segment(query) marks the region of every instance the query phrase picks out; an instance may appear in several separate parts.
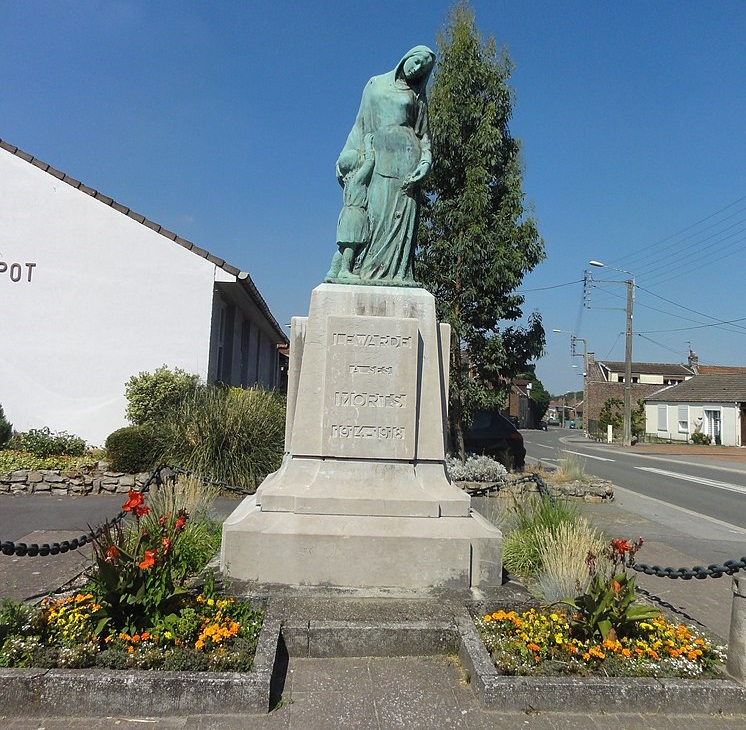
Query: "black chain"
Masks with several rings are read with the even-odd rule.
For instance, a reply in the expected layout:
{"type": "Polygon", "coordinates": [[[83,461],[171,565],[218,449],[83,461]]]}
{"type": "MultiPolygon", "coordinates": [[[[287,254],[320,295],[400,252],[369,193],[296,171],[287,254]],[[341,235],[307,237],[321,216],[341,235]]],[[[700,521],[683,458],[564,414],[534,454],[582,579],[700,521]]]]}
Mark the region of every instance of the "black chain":
{"type": "MultiPolygon", "coordinates": [[[[636,571],[649,575],[674,579],[680,578],[684,580],[714,578],[718,578],[724,575],[732,575],[746,568],[746,555],[739,559],[729,559],[720,564],[711,564],[706,567],[702,566],[695,566],[691,568],[676,568],[634,563],[628,566],[636,571]]],[[[530,474],[510,481],[510,485],[531,482],[537,483],[538,490],[542,497],[554,499],[548,487],[539,474],[530,474]]],[[[507,481],[483,487],[467,487],[466,491],[472,496],[485,496],[498,491],[509,483],[507,481]]]]}
{"type": "MultiPolygon", "coordinates": [[[[114,526],[126,517],[127,513],[121,510],[118,515],[107,521],[96,529],[71,540],[59,542],[41,544],[33,543],[28,545],[21,542],[17,543],[10,541],[0,541],[0,553],[10,556],[14,555],[19,557],[26,556],[31,557],[63,554],[82,547],[101,536],[105,528],[114,526]]],[[[161,473],[169,468],[162,465],[156,468],[139,491],[143,493],[147,492],[154,483],[158,485],[163,484],[164,478],[161,473]]]]}
{"type": "Polygon", "coordinates": [[[254,492],[246,488],[219,481],[214,479],[202,476],[190,471],[185,470],[179,467],[170,467],[170,469],[173,473],[197,479],[205,485],[214,485],[226,490],[246,495],[254,494],[254,492]]]}

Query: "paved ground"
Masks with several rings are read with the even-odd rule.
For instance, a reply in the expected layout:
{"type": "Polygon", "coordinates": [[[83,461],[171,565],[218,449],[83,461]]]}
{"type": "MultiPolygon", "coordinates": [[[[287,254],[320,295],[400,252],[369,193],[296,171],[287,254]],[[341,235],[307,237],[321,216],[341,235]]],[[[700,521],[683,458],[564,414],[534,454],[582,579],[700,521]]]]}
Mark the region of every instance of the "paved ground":
{"type": "MultiPolygon", "coordinates": [[[[482,709],[453,658],[435,657],[327,659],[300,659],[291,657],[281,706],[267,716],[194,716],[151,719],[138,717],[136,707],[130,717],[20,718],[0,717],[0,730],[109,730],[113,728],[153,727],[159,730],[193,730],[255,728],[303,728],[309,730],[336,728],[433,728],[558,730],[574,728],[578,730],[671,730],[700,726],[706,729],[741,730],[746,726],[746,716],[715,716],[606,714],[601,706],[595,713],[573,713],[570,707],[556,713],[506,714],[482,709]]],[[[678,567],[701,563],[703,550],[721,549],[724,557],[739,557],[746,552],[743,535],[719,540],[704,540],[680,533],[668,521],[665,510],[656,511],[633,496],[620,494],[615,504],[584,508],[608,531],[625,537],[646,536],[648,540],[640,559],[678,567]]],[[[15,497],[0,495],[0,540],[47,541],[63,529],[76,535],[88,525],[117,513],[121,497],[87,497],[70,500],[48,497],[15,497]]],[[[694,620],[723,637],[727,636],[731,597],[730,578],[687,582],[641,576],[638,583],[683,618],[694,620]]],[[[64,558],[11,558],[0,555],[0,596],[33,597],[45,589],[57,587],[76,571],[83,557],[73,552],[64,558]]],[[[717,459],[746,464],[746,450],[718,450],[717,459]]],[[[674,447],[697,459],[710,458],[714,453],[695,454],[692,447],[674,447]]],[[[666,445],[642,445],[647,449],[673,448],[666,445]]]]}

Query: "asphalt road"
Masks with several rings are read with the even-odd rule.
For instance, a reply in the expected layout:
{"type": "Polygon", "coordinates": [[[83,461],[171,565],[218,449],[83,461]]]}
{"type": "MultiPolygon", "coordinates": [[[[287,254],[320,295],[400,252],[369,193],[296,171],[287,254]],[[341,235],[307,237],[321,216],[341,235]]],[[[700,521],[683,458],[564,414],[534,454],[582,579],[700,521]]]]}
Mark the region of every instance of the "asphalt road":
{"type": "Polygon", "coordinates": [[[635,453],[634,449],[624,449],[588,440],[578,431],[557,428],[546,431],[522,431],[530,461],[535,460],[554,465],[571,454],[584,461],[586,472],[611,481],[617,486],[648,498],[656,500],[678,509],[683,514],[689,513],[746,531],[746,462],[719,462],[716,457],[696,455],[635,453]]]}

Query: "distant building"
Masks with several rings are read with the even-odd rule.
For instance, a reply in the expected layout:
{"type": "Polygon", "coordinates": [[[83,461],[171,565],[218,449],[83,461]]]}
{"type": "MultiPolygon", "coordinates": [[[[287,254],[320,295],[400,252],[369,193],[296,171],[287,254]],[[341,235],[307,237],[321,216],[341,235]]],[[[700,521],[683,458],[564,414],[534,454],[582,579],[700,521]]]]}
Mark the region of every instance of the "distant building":
{"type": "Polygon", "coordinates": [[[646,398],[646,431],[651,435],[674,441],[688,441],[694,433],[700,432],[709,436],[712,442],[728,446],[746,446],[746,368],[744,372],[730,373],[701,374],[675,386],[660,389],[646,398]]]}
{"type": "Polygon", "coordinates": [[[126,424],[124,384],[135,373],[154,370],[164,364],[199,374],[203,379],[237,385],[282,386],[283,378],[279,348],[286,348],[289,341],[248,274],[0,139],[0,403],[17,430],[47,426],[54,430],[68,430],[99,446],[110,432],[126,424]]]}
{"type": "MultiPolygon", "coordinates": [[[[585,379],[585,389],[587,404],[584,404],[584,410],[587,414],[589,432],[593,433],[597,428],[600,413],[607,400],[614,398],[623,401],[625,386],[625,363],[616,361],[596,361],[593,353],[588,353],[588,369],[585,379]]],[[[696,374],[692,365],[661,363],[649,363],[633,362],[631,384],[632,408],[634,409],[638,401],[645,398],[666,385],[675,385],[690,379],[696,374]]]]}

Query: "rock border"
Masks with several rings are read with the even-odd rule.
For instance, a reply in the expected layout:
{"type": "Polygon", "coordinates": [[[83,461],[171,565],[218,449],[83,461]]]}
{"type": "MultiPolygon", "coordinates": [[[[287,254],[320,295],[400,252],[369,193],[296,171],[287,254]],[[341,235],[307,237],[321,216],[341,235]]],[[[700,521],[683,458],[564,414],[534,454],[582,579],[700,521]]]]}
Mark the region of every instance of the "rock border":
{"type": "Polygon", "coordinates": [[[75,495],[127,493],[131,489],[142,489],[150,477],[150,473],[142,473],[134,474],[111,471],[105,462],[101,462],[96,468],[65,469],[22,469],[0,474],[0,494],[51,494],[57,496],[71,496],[75,495]]]}

